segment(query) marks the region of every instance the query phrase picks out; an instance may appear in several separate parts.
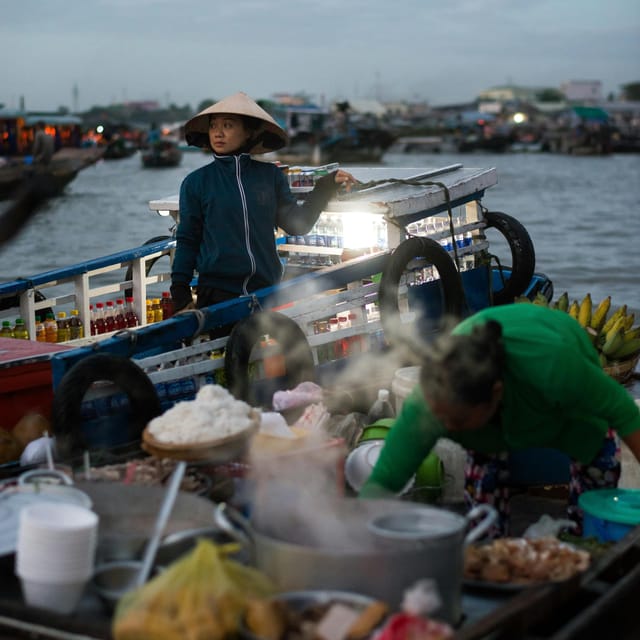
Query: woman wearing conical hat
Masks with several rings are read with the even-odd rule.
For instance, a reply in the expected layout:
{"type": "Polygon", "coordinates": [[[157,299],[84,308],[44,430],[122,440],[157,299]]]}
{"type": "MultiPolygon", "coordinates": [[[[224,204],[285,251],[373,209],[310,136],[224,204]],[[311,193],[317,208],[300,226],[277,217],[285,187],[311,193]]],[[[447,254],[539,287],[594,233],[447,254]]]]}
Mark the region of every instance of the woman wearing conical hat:
{"type": "Polygon", "coordinates": [[[277,150],[289,144],[287,134],[266,111],[244,93],[237,93],[212,105],[189,120],[185,126],[185,136],[188,144],[213,150],[213,161],[191,173],[184,179],[180,189],[180,214],[175,255],[173,260],[171,293],[177,311],[195,306],[199,308],[252,292],[280,281],[284,270],[276,249],[274,230],[280,228],[290,235],[303,235],[312,228],[326,204],[341,186],[349,189],[357,181],[347,172],[339,170],[319,179],[302,205],[290,191],[286,176],[275,164],[252,159],[251,155],[277,150]],[[198,274],[197,303],[193,304],[190,283],[195,270],[198,274]]]}

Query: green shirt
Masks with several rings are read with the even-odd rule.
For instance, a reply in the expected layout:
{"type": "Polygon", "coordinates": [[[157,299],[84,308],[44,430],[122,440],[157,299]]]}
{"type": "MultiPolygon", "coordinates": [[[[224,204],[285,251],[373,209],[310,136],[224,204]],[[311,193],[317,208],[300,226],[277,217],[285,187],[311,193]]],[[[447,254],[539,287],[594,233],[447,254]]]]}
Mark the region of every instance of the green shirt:
{"type": "Polygon", "coordinates": [[[500,408],[492,422],[477,430],[448,432],[440,421],[432,414],[419,386],[415,387],[405,401],[370,477],[360,492],[362,496],[369,497],[390,491],[397,492],[405,485],[440,437],[446,437],[469,449],[484,453],[494,453],[531,447],[545,447],[557,449],[584,463],[590,462],[599,450],[610,426],[622,437],[640,429],[640,410],[626,389],[603,371],[596,351],[583,327],[565,312],[527,303],[518,303],[487,308],[464,320],[452,330],[454,334],[469,334],[475,325],[494,319],[501,324],[506,355],[503,383],[504,393],[500,408]]]}

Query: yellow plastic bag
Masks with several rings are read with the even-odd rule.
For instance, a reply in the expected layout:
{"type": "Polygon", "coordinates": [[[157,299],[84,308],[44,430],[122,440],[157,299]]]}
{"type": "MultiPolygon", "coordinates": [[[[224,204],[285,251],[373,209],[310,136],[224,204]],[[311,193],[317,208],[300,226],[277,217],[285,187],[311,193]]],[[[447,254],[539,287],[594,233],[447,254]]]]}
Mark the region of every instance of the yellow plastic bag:
{"type": "Polygon", "coordinates": [[[264,574],[253,568],[245,566],[227,557],[239,549],[237,544],[218,545],[207,539],[201,539],[190,553],[175,562],[165,571],[141,587],[125,595],[118,603],[113,620],[112,629],[114,640],[220,640],[238,630],[242,616],[250,599],[267,597],[275,592],[275,587],[264,574]]]}

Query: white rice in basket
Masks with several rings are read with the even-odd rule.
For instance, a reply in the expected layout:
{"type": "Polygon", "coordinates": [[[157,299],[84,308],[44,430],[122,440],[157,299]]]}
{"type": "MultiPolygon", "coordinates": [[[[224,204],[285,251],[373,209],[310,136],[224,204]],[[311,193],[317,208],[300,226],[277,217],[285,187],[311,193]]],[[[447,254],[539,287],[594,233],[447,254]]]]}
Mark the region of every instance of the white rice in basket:
{"type": "Polygon", "coordinates": [[[215,440],[239,433],[250,427],[252,423],[251,413],[252,407],[243,401],[237,400],[222,386],[210,384],[202,387],[198,392],[194,400],[178,402],[163,414],[151,420],[148,426],[148,432],[160,442],[177,444],[194,443],[215,440]]]}

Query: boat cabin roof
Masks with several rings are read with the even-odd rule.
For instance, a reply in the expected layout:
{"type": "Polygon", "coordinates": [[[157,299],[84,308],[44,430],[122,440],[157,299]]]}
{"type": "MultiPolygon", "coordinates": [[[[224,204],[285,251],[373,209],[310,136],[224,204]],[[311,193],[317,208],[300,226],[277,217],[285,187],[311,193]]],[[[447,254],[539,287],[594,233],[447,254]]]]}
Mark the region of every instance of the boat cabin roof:
{"type": "MultiPolygon", "coordinates": [[[[340,194],[327,205],[326,211],[346,213],[355,210],[385,215],[389,217],[399,219],[405,224],[447,210],[449,201],[452,208],[483,197],[485,189],[497,184],[497,174],[495,168],[465,168],[460,163],[439,168],[393,167],[347,167],[350,171],[365,187],[348,194],[340,194]]],[[[179,210],[179,196],[175,194],[149,202],[149,208],[161,215],[176,215],[179,210]]],[[[292,191],[309,191],[311,188],[293,188],[292,191]]]]}

